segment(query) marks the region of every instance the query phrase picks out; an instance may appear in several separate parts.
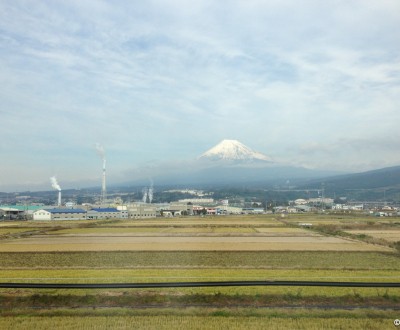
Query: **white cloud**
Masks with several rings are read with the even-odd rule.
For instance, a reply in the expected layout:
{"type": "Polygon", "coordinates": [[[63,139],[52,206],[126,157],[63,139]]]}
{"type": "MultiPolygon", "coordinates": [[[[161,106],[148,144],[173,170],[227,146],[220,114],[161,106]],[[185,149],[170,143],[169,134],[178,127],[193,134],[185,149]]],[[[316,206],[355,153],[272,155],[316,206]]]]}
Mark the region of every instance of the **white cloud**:
{"type": "MultiPolygon", "coordinates": [[[[378,164],[373,154],[379,154],[383,165],[400,163],[397,154],[370,142],[374,140],[385,141],[398,137],[400,77],[400,8],[399,1],[354,1],[350,2],[292,1],[229,1],[222,3],[211,1],[190,2],[173,0],[144,2],[70,1],[64,4],[43,2],[35,5],[21,1],[0,4],[0,98],[2,102],[0,113],[4,133],[10,138],[0,143],[1,151],[9,154],[9,164],[19,162],[17,149],[29,160],[39,164],[38,153],[43,154],[42,172],[63,164],[51,165],[51,156],[63,153],[76,158],[78,164],[85,164],[87,159],[86,147],[98,141],[109,146],[120,170],[150,159],[184,158],[195,155],[227,137],[239,139],[253,148],[277,157],[284,156],[294,162],[308,164],[313,167],[346,164],[346,168],[355,170],[378,164]],[[360,147],[345,152],[338,141],[345,137],[353,141],[359,139],[360,147]],[[314,152],[305,152],[304,145],[315,146],[314,152]],[[302,150],[307,157],[295,151],[302,150]]],[[[18,180],[20,169],[10,167],[2,176],[18,180]]],[[[86,176],[92,163],[85,169],[73,168],[70,173],[78,178],[86,176]]]]}

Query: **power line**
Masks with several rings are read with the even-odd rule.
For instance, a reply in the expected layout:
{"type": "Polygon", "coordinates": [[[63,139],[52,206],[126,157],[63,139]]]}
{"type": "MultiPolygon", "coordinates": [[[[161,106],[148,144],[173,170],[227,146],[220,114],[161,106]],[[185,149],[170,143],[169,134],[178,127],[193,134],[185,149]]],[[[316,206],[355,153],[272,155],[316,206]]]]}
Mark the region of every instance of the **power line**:
{"type": "Polygon", "coordinates": [[[130,288],[163,288],[186,287],[228,287],[251,286],[291,286],[314,287],[372,287],[376,288],[380,287],[389,288],[400,288],[400,282],[333,282],[311,281],[221,281],[216,282],[170,282],[148,283],[95,283],[91,284],[73,283],[0,283],[0,288],[26,288],[49,289],[108,289],[115,288],[119,289],[130,288]]]}

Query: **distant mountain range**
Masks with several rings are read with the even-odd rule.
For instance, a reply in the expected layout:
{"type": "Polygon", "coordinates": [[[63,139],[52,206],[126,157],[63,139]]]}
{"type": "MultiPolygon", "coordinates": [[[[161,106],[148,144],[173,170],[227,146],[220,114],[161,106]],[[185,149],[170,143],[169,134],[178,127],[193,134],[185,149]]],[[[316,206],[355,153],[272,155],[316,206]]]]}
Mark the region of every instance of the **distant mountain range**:
{"type": "Polygon", "coordinates": [[[151,181],[157,186],[179,186],[206,187],[230,186],[285,190],[295,189],[299,191],[310,189],[324,189],[327,196],[350,196],[355,199],[379,199],[385,197],[400,200],[400,166],[391,167],[360,173],[338,175],[338,172],[316,170],[279,163],[271,157],[260,152],[255,151],[236,140],[224,140],[194,159],[185,161],[168,163],[154,163],[126,172],[124,176],[135,179],[109,185],[116,187],[124,187],[146,185],[151,181]]]}
{"type": "Polygon", "coordinates": [[[154,177],[154,181],[160,184],[195,185],[241,185],[257,187],[291,186],[300,189],[324,189],[327,194],[336,195],[351,195],[357,198],[376,197],[382,195],[382,189],[392,189],[393,194],[400,190],[400,166],[393,167],[359,173],[339,175],[339,172],[315,170],[283,164],[276,162],[269,156],[253,150],[236,140],[224,140],[202,154],[196,159],[190,162],[176,171],[154,177]]]}
{"type": "Polygon", "coordinates": [[[400,189],[400,166],[393,166],[395,167],[390,167],[374,170],[358,173],[321,178],[316,180],[311,180],[300,185],[302,188],[319,188],[323,186],[329,191],[343,192],[351,190],[375,190],[377,191],[385,189],[387,190],[392,189],[396,190],[400,189]]]}
{"type": "Polygon", "coordinates": [[[195,159],[176,166],[172,171],[170,166],[156,175],[150,176],[159,184],[175,184],[179,185],[192,184],[227,184],[231,185],[240,184],[275,184],[284,183],[288,180],[319,178],[330,175],[337,174],[337,172],[312,170],[300,167],[296,167],[275,162],[271,157],[259,152],[253,150],[237,140],[224,140],[205,152],[195,159]]]}

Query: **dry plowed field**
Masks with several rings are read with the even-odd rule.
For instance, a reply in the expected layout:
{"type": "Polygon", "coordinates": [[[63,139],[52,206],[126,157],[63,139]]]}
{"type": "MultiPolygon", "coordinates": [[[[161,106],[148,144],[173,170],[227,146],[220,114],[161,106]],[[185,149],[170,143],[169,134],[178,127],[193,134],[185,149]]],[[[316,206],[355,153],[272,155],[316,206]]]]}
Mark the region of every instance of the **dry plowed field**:
{"type": "Polygon", "coordinates": [[[172,225],[164,220],[139,221],[142,227],[138,227],[138,222],[127,223],[120,227],[105,227],[83,228],[75,227],[57,230],[30,236],[2,240],[0,246],[0,252],[25,252],[34,251],[38,252],[59,251],[170,251],[178,250],[187,251],[324,251],[392,251],[388,247],[375,245],[355,240],[338,237],[324,236],[313,231],[305,229],[289,227],[277,221],[253,222],[235,222],[235,226],[227,226],[227,222],[217,224],[211,221],[207,223],[176,221],[172,225]]]}

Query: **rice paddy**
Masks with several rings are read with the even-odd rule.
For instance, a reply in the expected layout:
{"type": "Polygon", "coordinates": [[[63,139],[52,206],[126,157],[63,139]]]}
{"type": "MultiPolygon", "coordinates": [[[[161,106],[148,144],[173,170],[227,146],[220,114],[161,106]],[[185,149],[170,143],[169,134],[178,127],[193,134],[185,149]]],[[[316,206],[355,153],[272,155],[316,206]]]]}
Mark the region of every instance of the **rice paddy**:
{"type": "Polygon", "coordinates": [[[3,240],[0,245],[0,252],[23,252],[80,251],[368,251],[391,252],[392,248],[387,246],[377,245],[341,237],[333,237],[321,235],[309,230],[298,228],[294,228],[276,219],[261,216],[257,218],[253,216],[248,219],[244,217],[216,217],[192,219],[170,220],[166,219],[154,220],[143,220],[115,222],[106,226],[99,222],[93,222],[88,226],[74,224],[69,228],[53,228],[44,233],[18,239],[3,240]],[[272,222],[275,226],[269,226],[272,222]]]}
{"type": "Polygon", "coordinates": [[[363,229],[350,230],[346,230],[346,232],[348,232],[352,234],[365,235],[371,236],[375,238],[378,238],[386,240],[390,242],[395,242],[400,241],[400,228],[395,230],[389,229],[378,230],[376,229],[367,229],[363,230],[363,229]]]}
{"type": "Polygon", "coordinates": [[[46,329],[131,329],[187,329],[227,329],[231,330],[250,329],[258,330],[271,329],[303,329],[307,330],[324,329],[388,329],[393,328],[393,320],[397,317],[394,312],[369,313],[358,311],[351,314],[345,311],[335,312],[326,311],[325,316],[321,316],[319,311],[313,312],[301,310],[288,313],[282,312],[265,313],[255,310],[246,313],[239,310],[216,310],[210,309],[202,315],[186,315],[194,312],[191,308],[183,311],[184,315],[175,315],[161,310],[154,310],[150,312],[124,310],[118,315],[113,311],[100,311],[86,310],[81,315],[69,314],[65,311],[49,313],[43,315],[9,316],[0,318],[0,329],[24,330],[29,328],[46,329]],[[66,316],[60,316],[63,312],[66,316]]]}

